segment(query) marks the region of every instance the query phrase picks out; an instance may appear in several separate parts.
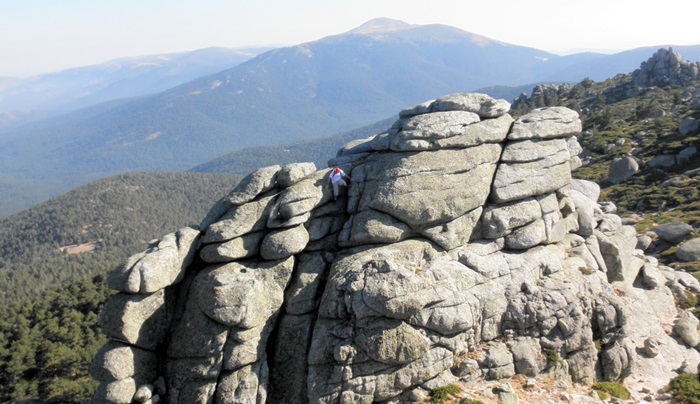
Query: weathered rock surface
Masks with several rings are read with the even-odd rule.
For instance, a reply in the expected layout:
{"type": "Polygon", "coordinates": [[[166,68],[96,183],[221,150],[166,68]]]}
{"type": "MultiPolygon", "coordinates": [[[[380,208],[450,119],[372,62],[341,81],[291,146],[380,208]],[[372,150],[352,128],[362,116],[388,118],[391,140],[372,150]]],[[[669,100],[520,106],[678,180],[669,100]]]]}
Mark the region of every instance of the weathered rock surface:
{"type": "Polygon", "coordinates": [[[177,232],[165,236],[143,253],[132,256],[128,261],[117,270],[111,273],[108,279],[108,285],[112,289],[128,293],[151,293],[160,290],[169,285],[180,281],[184,276],[186,268],[193,260],[198,247],[199,231],[189,228],[183,228],[177,232]]]}
{"type": "Polygon", "coordinates": [[[276,180],[279,186],[283,188],[286,188],[292,185],[316,171],[316,167],[314,163],[292,163],[282,168],[277,174],[276,180]]]}
{"type": "Polygon", "coordinates": [[[571,189],[579,192],[594,202],[598,202],[599,197],[601,188],[597,183],[590,181],[578,179],[573,179],[571,183],[571,189]]]}
{"type": "Polygon", "coordinates": [[[258,195],[273,188],[276,182],[276,177],[281,167],[279,166],[271,166],[256,170],[241,180],[237,187],[229,194],[228,198],[231,204],[238,205],[251,201],[258,195]]]}
{"type": "MultiPolygon", "coordinates": [[[[588,386],[598,379],[617,380],[634,376],[643,351],[645,360],[685,355],[690,366],[698,365],[700,358],[658,330],[638,341],[627,308],[652,296],[656,315],[669,325],[674,319],[673,297],[700,286],[682,275],[662,270],[640,251],[633,227],[624,225],[609,204],[598,204],[600,186],[570,177],[581,149],[575,137],[582,127],[576,112],[560,107],[538,109],[514,121],[508,114],[509,103],[480,94],[453,94],[403,110],[390,131],[345,145],[334,159],[353,178],[336,202],[326,184],[329,171],[304,163],[258,169],[212,209],[199,230],[182,229],[134,256],[110,277],[110,286],[119,291],[105,306],[100,321],[110,340],[93,361],[92,375],[101,382],[94,401],[120,403],[151,399],[172,403],[251,403],[420,402],[431,389],[461,380],[505,379],[519,373],[534,378],[543,375],[588,386]]],[[[675,331],[694,342],[689,320],[678,319],[675,331]]],[[[498,392],[504,401],[518,399],[506,383],[498,392]]]]}

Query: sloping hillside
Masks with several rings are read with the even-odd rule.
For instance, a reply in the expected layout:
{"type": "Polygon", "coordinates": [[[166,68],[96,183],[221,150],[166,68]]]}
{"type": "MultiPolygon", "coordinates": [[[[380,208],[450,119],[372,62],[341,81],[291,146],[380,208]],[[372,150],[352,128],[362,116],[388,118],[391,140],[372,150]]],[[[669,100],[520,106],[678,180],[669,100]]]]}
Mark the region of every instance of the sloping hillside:
{"type": "Polygon", "coordinates": [[[54,402],[81,402],[92,395],[97,384],[88,374],[90,361],[96,351],[105,341],[98,328],[98,313],[109,293],[104,283],[104,274],[123,262],[126,257],[144,249],[149,241],[172,229],[199,223],[216,200],[229,192],[240,180],[239,175],[179,173],[171,174],[149,174],[139,173],[107,178],[81,187],[0,221],[0,342],[0,402],[10,400],[16,402],[40,398],[54,402]]]}
{"type": "MultiPolygon", "coordinates": [[[[684,61],[676,62],[682,56],[662,48],[632,73],[619,75],[601,82],[586,80],[573,86],[542,86],[535,89],[530,97],[520,98],[513,106],[514,111],[523,112],[535,107],[554,105],[566,105],[581,111],[585,130],[579,140],[588,158],[584,166],[575,172],[576,176],[596,181],[601,187],[601,199],[612,201],[621,214],[630,217],[642,234],[662,224],[676,222],[700,229],[700,159],[696,151],[700,148],[700,132],[697,122],[700,117],[700,82],[698,74],[682,76],[685,65],[691,71],[694,64],[684,61]],[[676,66],[670,72],[666,65],[676,66]]],[[[657,254],[663,262],[694,271],[700,270],[700,262],[680,262],[675,254],[677,246],[659,239],[654,241],[647,252],[657,254]]]]}
{"type": "Polygon", "coordinates": [[[114,267],[131,254],[144,248],[148,241],[172,229],[199,223],[211,205],[236,185],[240,177],[220,174],[175,173],[171,174],[129,174],[105,179],[83,186],[63,195],[51,199],[36,207],[2,219],[0,227],[0,301],[7,303],[34,296],[51,286],[99,274],[114,267]]]}

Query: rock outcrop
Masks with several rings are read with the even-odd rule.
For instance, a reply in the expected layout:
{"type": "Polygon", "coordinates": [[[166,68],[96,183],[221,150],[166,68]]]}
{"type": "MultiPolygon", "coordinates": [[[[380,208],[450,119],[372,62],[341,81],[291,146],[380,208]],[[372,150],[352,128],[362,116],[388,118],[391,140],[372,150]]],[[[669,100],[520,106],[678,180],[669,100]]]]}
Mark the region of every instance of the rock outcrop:
{"type": "MultiPolygon", "coordinates": [[[[598,205],[599,186],[585,181],[572,181],[571,170],[580,165],[577,136],[582,125],[576,112],[562,107],[541,108],[514,120],[508,113],[509,103],[480,94],[454,94],[401,111],[391,131],[345,145],[328,166],[340,166],[353,179],[336,202],[327,184],[329,169],[317,170],[311,163],[268,167],[253,172],[213,208],[197,229],[183,228],[132,258],[110,276],[109,286],[119,291],[105,306],[100,320],[111,341],[95,357],[91,374],[101,382],[95,402],[129,403],[161,400],[170,403],[419,402],[434,388],[462,380],[506,378],[518,373],[533,377],[545,375],[590,386],[597,379],[620,380],[634,373],[640,352],[655,352],[643,361],[661,360],[671,345],[695,366],[700,360],[696,351],[664,335],[651,335],[634,345],[625,298],[645,299],[647,290],[668,298],[675,278],[638,250],[635,230],[598,205]]],[[[673,300],[659,298],[661,321],[673,321],[673,300]]]]}
{"type": "Polygon", "coordinates": [[[689,62],[685,60],[676,52],[671,48],[660,48],[649,60],[642,63],[640,67],[632,73],[633,81],[636,86],[657,86],[680,85],[686,84],[700,77],[700,62],[689,62]]]}

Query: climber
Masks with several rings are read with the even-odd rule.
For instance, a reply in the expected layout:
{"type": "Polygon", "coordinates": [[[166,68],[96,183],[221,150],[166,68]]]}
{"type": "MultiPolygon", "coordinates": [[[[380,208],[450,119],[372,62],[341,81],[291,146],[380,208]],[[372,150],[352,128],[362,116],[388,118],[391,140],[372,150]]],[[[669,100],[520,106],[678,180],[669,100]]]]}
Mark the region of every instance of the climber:
{"type": "Polygon", "coordinates": [[[347,186],[347,184],[343,178],[346,177],[351,180],[353,179],[346,174],[343,170],[336,166],[330,173],[328,186],[332,186],[333,190],[334,200],[337,200],[339,193],[339,186],[347,186]]]}

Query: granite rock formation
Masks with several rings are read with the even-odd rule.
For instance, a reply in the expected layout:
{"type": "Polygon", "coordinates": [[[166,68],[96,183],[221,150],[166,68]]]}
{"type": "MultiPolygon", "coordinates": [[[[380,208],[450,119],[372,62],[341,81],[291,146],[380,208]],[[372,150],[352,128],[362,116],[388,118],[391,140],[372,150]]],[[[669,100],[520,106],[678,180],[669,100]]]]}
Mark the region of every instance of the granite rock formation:
{"type": "Polygon", "coordinates": [[[634,84],[639,87],[644,86],[656,86],[679,85],[686,84],[700,77],[700,62],[690,62],[684,59],[676,52],[671,48],[661,48],[648,60],[642,63],[639,69],[635,70],[632,74],[634,84]]]}
{"type": "Polygon", "coordinates": [[[589,386],[596,380],[619,380],[634,375],[650,361],[672,362],[676,354],[697,365],[700,358],[691,346],[699,338],[686,319],[681,321],[682,341],[659,332],[638,334],[632,305],[656,295],[656,324],[674,320],[673,294],[695,285],[636,250],[637,236],[633,227],[622,225],[619,217],[600,208],[597,184],[571,178],[571,171],[580,165],[577,137],[582,125],[576,112],[562,107],[541,108],[514,120],[507,102],[479,94],[453,94],[406,109],[388,132],[347,144],[328,165],[342,167],[352,180],[336,201],[327,185],[329,169],[318,169],[309,163],[267,167],[253,172],[213,208],[197,229],[187,227],[164,237],[111,274],[108,285],[119,292],[109,300],[101,315],[102,328],[111,340],[95,357],[91,372],[101,383],[94,402],[249,403],[421,402],[433,388],[459,381],[545,375],[589,386]],[[643,348],[656,355],[640,358],[643,348]]]}

